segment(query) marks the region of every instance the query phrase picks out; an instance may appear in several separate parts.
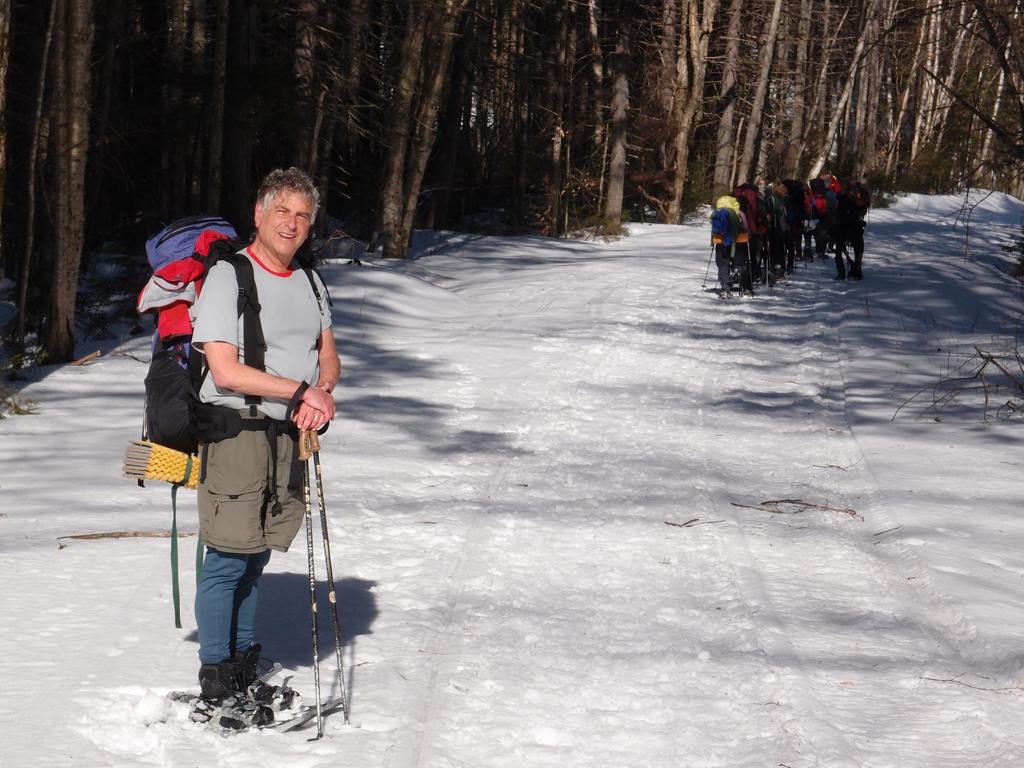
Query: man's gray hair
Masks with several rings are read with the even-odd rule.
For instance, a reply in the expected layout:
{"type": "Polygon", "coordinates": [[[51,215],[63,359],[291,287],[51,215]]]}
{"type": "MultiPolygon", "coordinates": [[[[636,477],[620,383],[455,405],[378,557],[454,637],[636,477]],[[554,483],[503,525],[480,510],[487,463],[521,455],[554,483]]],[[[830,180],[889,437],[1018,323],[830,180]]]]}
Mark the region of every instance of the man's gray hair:
{"type": "Polygon", "coordinates": [[[267,174],[262,182],[257,195],[257,202],[262,210],[266,210],[276,197],[279,192],[285,191],[292,192],[306,197],[311,201],[312,212],[310,223],[314,223],[319,206],[320,198],[319,191],[308,174],[294,166],[287,169],[276,169],[267,174]]]}

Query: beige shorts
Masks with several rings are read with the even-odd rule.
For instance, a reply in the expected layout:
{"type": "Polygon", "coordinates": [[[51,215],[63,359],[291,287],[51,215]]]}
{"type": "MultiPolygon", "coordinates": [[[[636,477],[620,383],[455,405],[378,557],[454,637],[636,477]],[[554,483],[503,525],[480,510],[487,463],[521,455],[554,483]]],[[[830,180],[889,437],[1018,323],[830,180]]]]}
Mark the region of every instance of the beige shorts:
{"type": "Polygon", "coordinates": [[[305,509],[301,488],[288,488],[295,442],[289,435],[277,436],[276,487],[280,507],[275,511],[268,508],[269,487],[273,476],[268,435],[263,431],[242,431],[238,436],[200,446],[203,459],[202,475],[198,488],[198,504],[201,536],[206,544],[220,551],[249,554],[270,549],[283,552],[289,548],[302,523],[305,509]]]}

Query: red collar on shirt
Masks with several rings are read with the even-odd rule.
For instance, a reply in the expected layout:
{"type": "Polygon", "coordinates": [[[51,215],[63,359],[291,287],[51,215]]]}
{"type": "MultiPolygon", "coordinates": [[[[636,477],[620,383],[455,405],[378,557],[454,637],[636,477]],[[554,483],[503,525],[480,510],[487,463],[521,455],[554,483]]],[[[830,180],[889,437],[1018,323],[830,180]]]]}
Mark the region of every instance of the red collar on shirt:
{"type": "Polygon", "coordinates": [[[289,268],[287,271],[281,272],[273,270],[263,263],[255,254],[249,246],[246,249],[247,254],[261,267],[270,274],[279,277],[288,277],[295,271],[289,268]]]}

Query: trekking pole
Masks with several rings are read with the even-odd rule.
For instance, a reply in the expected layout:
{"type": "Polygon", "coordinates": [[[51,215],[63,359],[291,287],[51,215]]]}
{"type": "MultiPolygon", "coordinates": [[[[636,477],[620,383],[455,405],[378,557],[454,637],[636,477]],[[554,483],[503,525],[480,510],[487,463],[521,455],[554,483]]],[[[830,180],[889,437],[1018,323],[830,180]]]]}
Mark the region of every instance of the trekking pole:
{"type": "MultiPolygon", "coordinates": [[[[317,740],[323,736],[323,719],[319,667],[318,640],[318,627],[315,572],[314,568],[313,527],[309,474],[308,464],[305,464],[303,489],[305,508],[305,516],[308,562],[308,569],[310,600],[313,668],[314,678],[314,688],[316,700],[316,710],[317,740]]],[[[300,460],[303,460],[303,445],[300,439],[299,454],[300,460]]]]}
{"type": "Polygon", "coordinates": [[[349,723],[349,704],[345,680],[343,655],[342,632],[335,586],[329,538],[328,523],[319,452],[320,446],[316,431],[310,431],[306,433],[312,456],[316,480],[317,496],[325,557],[325,564],[328,586],[328,597],[332,611],[331,615],[335,644],[338,675],[344,722],[349,723]]]}
{"type": "Polygon", "coordinates": [[[702,288],[706,288],[706,282],[710,271],[710,267],[715,253],[715,247],[716,246],[712,245],[707,267],[705,277],[702,283],[702,288]]]}

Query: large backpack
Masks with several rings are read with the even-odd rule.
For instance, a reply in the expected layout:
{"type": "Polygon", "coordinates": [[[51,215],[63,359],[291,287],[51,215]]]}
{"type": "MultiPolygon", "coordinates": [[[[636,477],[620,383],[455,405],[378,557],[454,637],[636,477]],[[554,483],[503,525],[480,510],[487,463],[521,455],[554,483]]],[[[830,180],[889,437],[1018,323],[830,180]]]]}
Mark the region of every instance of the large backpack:
{"type": "Polygon", "coordinates": [[[243,332],[253,324],[259,326],[258,307],[252,270],[247,259],[235,259],[231,256],[240,245],[233,239],[238,236],[231,224],[217,217],[197,216],[173,222],[148,240],[146,244],[147,257],[155,272],[139,294],[137,307],[140,314],[155,313],[156,319],[150,367],[145,381],[146,399],[143,439],[189,454],[196,452],[194,401],[194,375],[191,344],[192,328],[189,310],[199,296],[204,278],[215,262],[230,259],[236,269],[240,296],[252,297],[251,317],[243,318],[243,332]]]}
{"type": "MultiPolygon", "coordinates": [[[[150,368],[145,382],[146,402],[143,439],[189,454],[196,452],[199,442],[211,442],[223,437],[225,415],[216,406],[199,406],[197,397],[207,373],[203,358],[191,347],[192,327],[189,311],[201,292],[204,278],[215,264],[226,261],[233,266],[238,287],[237,314],[242,320],[242,345],[245,365],[263,371],[266,346],[259,315],[260,307],[252,264],[240,251],[243,246],[230,223],[217,217],[199,216],[173,222],[147,241],[147,257],[156,270],[138,296],[139,313],[156,312],[157,318],[150,368]]],[[[306,274],[318,303],[322,297],[311,267],[296,264],[306,274]]],[[[258,405],[262,398],[246,395],[245,405],[258,405]]]]}
{"type": "Polygon", "coordinates": [[[785,203],[786,213],[786,221],[791,225],[798,224],[811,215],[811,203],[810,192],[805,184],[797,180],[788,179],[783,182],[786,189],[785,203]]]}
{"type": "Polygon", "coordinates": [[[747,220],[749,232],[754,235],[762,235],[767,234],[770,224],[768,207],[764,199],[758,192],[757,188],[751,184],[742,184],[734,189],[733,194],[739,201],[743,212],[747,220]]]}
{"type": "Polygon", "coordinates": [[[738,199],[730,195],[722,195],[715,202],[713,211],[711,215],[712,243],[734,246],[736,242],[747,242],[747,221],[738,199]]]}
{"type": "Polygon", "coordinates": [[[837,206],[837,196],[835,191],[828,182],[821,178],[815,178],[810,181],[810,185],[813,209],[812,214],[812,218],[823,219],[828,218],[835,210],[837,206]]]}
{"type": "Polygon", "coordinates": [[[717,244],[729,245],[733,245],[735,235],[734,230],[734,220],[730,214],[729,210],[725,208],[718,208],[713,211],[710,218],[712,237],[713,242],[717,244]]]}

